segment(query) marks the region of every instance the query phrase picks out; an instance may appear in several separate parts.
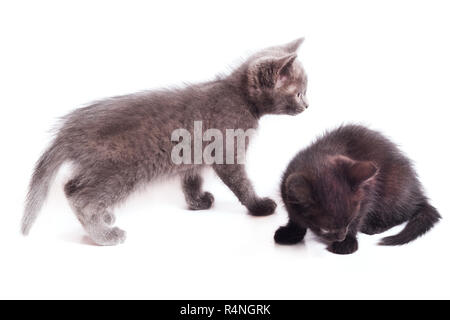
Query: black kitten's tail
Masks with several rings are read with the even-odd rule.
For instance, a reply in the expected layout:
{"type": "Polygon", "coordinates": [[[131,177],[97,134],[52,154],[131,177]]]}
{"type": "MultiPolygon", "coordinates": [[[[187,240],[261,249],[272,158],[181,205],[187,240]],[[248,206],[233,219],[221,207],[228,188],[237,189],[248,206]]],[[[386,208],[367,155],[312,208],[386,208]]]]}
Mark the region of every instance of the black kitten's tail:
{"type": "Polygon", "coordinates": [[[397,245],[402,245],[410,242],[414,240],[428,231],[438,222],[441,217],[435,208],[426,202],[420,205],[413,217],[410,219],[405,227],[399,234],[392,236],[386,237],[381,240],[379,244],[392,246],[397,245]]]}

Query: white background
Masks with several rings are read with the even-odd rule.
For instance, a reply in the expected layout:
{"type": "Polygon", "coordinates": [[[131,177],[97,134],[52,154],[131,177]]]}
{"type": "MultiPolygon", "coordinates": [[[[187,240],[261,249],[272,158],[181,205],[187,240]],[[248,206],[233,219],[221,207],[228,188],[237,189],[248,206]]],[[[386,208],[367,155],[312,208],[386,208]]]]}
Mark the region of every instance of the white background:
{"type": "MultiPolygon", "coordinates": [[[[0,298],[140,298],[217,299],[388,298],[450,298],[448,199],[449,120],[450,26],[448,1],[322,1],[224,2],[166,1],[156,4],[151,1],[2,1],[0,5],[0,92],[1,126],[0,298]],[[116,247],[100,247],[92,245],[65,200],[61,187],[71,172],[65,167],[56,180],[46,205],[27,239],[18,234],[27,185],[35,162],[51,138],[49,131],[60,116],[95,99],[152,88],[208,80],[254,50],[292,40],[302,35],[307,38],[298,55],[309,75],[309,110],[297,116],[267,116],[261,119],[259,133],[249,149],[249,174],[259,194],[276,199],[279,204],[275,215],[257,219],[246,214],[246,210],[212,172],[207,172],[205,188],[215,194],[216,202],[212,211],[187,211],[178,180],[160,182],[133,196],[117,210],[119,226],[129,232],[126,243],[116,247]],[[386,133],[413,159],[427,193],[444,218],[436,228],[415,242],[402,247],[382,247],[375,245],[381,236],[360,236],[360,251],[348,257],[330,254],[309,233],[304,243],[291,247],[279,247],[272,242],[273,232],[287,220],[279,195],[280,176],[291,158],[319,134],[344,122],[360,122],[386,133]]],[[[397,233],[400,227],[386,233],[397,233]]]]}

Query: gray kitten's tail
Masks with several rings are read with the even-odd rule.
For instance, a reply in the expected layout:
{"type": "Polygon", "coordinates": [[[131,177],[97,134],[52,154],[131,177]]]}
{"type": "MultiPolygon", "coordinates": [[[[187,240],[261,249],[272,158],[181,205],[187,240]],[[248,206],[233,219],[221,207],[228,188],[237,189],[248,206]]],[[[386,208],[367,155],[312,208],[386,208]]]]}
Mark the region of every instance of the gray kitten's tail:
{"type": "Polygon", "coordinates": [[[53,144],[41,157],[36,164],[30,184],[26,200],[26,204],[22,222],[21,230],[24,235],[27,235],[41,208],[44,202],[51,184],[56,174],[57,170],[65,160],[65,158],[58,145],[59,144],[53,144]]]}
{"type": "Polygon", "coordinates": [[[441,217],[436,209],[432,206],[426,202],[419,206],[419,207],[415,214],[408,222],[403,230],[399,234],[392,236],[383,238],[379,244],[392,246],[397,245],[401,245],[405,244],[414,240],[428,231],[441,219],[441,217]]]}

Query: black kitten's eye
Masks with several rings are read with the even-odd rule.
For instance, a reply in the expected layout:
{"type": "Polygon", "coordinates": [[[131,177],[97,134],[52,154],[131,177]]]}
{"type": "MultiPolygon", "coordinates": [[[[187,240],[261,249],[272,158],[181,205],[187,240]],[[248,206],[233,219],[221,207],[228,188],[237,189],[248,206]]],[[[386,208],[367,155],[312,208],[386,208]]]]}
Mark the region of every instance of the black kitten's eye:
{"type": "Polygon", "coordinates": [[[311,206],[310,204],[297,204],[296,206],[297,210],[301,211],[302,213],[306,213],[310,210],[311,206]]]}

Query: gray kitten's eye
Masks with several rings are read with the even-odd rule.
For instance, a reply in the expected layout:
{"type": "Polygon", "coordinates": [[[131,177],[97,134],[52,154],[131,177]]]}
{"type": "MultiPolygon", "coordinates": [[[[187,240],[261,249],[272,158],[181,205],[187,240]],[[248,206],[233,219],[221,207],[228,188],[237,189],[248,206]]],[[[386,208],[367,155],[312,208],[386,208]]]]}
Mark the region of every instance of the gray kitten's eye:
{"type": "Polygon", "coordinates": [[[301,95],[300,91],[297,95],[297,97],[300,97],[301,95]]]}

